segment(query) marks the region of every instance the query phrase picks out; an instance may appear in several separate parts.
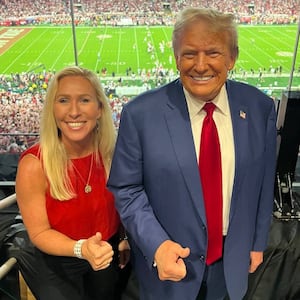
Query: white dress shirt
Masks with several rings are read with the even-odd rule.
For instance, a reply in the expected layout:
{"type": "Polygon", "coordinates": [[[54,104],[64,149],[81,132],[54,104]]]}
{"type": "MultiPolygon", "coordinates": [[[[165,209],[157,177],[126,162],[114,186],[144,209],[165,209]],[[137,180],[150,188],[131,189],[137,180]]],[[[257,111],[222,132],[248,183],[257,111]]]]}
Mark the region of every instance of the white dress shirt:
{"type": "MultiPolygon", "coordinates": [[[[216,109],[214,111],[213,116],[218,132],[220,144],[222,168],[222,182],[223,204],[223,235],[227,234],[229,219],[230,208],[233,184],[235,167],[235,154],[233,132],[231,116],[225,84],[219,93],[212,102],[216,105],[216,109]]],[[[203,121],[207,113],[202,109],[206,102],[197,99],[190,94],[184,88],[184,93],[186,97],[192,130],[197,158],[199,161],[199,156],[200,140],[203,121]]]]}

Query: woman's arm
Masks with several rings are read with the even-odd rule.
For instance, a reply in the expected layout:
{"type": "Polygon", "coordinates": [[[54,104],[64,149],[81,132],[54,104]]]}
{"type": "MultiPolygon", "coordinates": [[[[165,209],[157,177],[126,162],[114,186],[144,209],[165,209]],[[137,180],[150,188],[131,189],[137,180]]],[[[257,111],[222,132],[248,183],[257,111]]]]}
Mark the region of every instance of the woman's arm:
{"type": "MultiPolygon", "coordinates": [[[[30,239],[35,246],[47,254],[61,256],[76,256],[74,253],[74,248],[76,241],[61,233],[51,228],[46,209],[46,201],[45,197],[47,185],[47,181],[39,159],[30,154],[23,157],[19,162],[16,180],[16,192],[18,205],[23,219],[24,224],[28,232],[30,239]]],[[[92,267],[96,270],[106,268],[112,259],[113,251],[110,244],[102,240],[101,234],[97,233],[82,243],[82,258],[88,260],[92,267]]]]}

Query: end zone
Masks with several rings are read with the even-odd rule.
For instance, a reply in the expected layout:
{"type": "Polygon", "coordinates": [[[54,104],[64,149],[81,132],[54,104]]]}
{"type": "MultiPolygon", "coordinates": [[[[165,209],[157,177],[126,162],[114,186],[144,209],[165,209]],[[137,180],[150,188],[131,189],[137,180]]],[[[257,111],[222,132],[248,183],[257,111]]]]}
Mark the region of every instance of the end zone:
{"type": "Polygon", "coordinates": [[[1,55],[5,52],[21,38],[31,31],[31,28],[13,27],[14,28],[9,27],[11,28],[5,28],[1,30],[0,31],[0,55],[1,55]]]}

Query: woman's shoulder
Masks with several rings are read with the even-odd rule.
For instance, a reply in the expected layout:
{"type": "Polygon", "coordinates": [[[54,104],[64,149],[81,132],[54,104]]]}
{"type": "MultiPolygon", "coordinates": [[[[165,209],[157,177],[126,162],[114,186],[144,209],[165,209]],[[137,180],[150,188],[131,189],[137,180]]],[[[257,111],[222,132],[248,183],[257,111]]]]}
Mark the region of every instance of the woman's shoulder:
{"type": "Polygon", "coordinates": [[[30,154],[39,158],[40,158],[40,145],[38,144],[36,144],[27,149],[23,152],[22,152],[20,156],[20,160],[25,156],[29,154],[30,154]]]}
{"type": "Polygon", "coordinates": [[[22,153],[19,160],[17,173],[16,180],[18,187],[22,187],[24,188],[29,186],[36,185],[40,180],[43,185],[44,173],[41,162],[40,157],[40,149],[39,145],[34,145],[26,150],[22,153]]]}

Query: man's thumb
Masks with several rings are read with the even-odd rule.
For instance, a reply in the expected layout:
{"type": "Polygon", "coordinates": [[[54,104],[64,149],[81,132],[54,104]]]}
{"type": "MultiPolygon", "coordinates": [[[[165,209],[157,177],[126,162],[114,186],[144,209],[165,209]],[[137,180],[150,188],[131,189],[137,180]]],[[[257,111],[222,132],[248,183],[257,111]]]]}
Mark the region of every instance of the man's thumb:
{"type": "Polygon", "coordinates": [[[182,248],[180,257],[185,258],[189,256],[190,254],[190,248],[186,247],[187,248],[182,248]]]}

